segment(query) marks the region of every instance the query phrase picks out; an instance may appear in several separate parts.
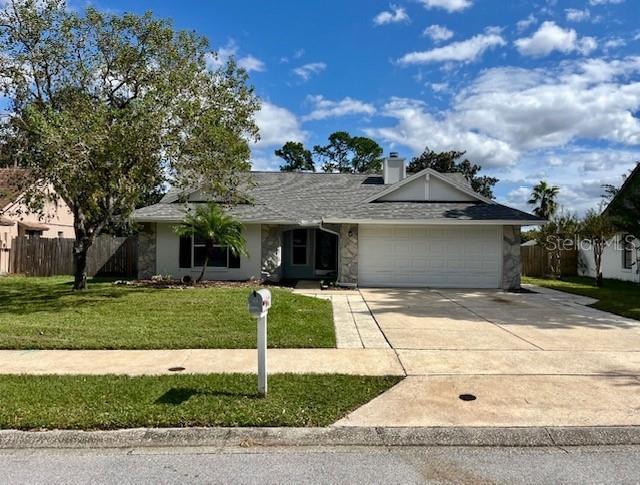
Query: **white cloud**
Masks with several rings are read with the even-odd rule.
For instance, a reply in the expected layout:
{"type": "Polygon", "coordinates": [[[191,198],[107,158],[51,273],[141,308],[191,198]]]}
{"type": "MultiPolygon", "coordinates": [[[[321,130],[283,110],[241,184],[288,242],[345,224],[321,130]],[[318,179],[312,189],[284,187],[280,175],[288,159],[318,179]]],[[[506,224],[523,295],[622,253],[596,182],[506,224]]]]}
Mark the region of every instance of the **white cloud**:
{"type": "Polygon", "coordinates": [[[570,212],[576,212],[580,215],[593,208],[597,208],[602,201],[603,184],[611,184],[619,186],[622,181],[621,175],[627,173],[629,169],[635,166],[635,161],[640,158],[640,150],[589,149],[572,145],[567,147],[547,152],[522,157],[517,166],[503,171],[499,170],[493,173],[500,178],[502,183],[516,184],[517,188],[511,190],[499,200],[524,210],[532,210],[527,203],[533,185],[542,179],[560,187],[558,199],[561,209],[570,212]]]}
{"type": "Polygon", "coordinates": [[[435,42],[445,41],[451,38],[455,34],[446,27],[435,24],[428,27],[423,31],[423,35],[431,38],[435,42]]]}
{"type": "Polygon", "coordinates": [[[293,69],[292,72],[306,82],[311,77],[316,74],[318,74],[326,69],[327,65],[323,62],[315,62],[311,63],[308,63],[293,69]]]}
{"type": "Polygon", "coordinates": [[[409,22],[410,18],[406,12],[405,8],[394,5],[390,5],[390,11],[383,11],[377,14],[373,19],[373,23],[378,26],[384,25],[392,23],[402,23],[409,22]]]}
{"type": "Polygon", "coordinates": [[[256,113],[255,118],[256,123],[260,131],[260,139],[255,146],[258,148],[283,145],[286,141],[305,141],[307,137],[307,133],[302,130],[298,118],[291,112],[285,108],[273,104],[267,101],[262,101],[261,109],[256,113]]]}
{"type": "Polygon", "coordinates": [[[590,5],[594,6],[598,5],[611,4],[620,4],[624,2],[626,0],[589,0],[590,5]]]}
{"type": "Polygon", "coordinates": [[[589,60],[565,64],[556,70],[531,70],[516,68],[497,68],[486,71],[467,89],[457,95],[455,107],[455,113],[459,123],[467,129],[475,130],[506,142],[516,150],[525,151],[562,146],[578,139],[588,139],[601,140],[630,145],[640,144],[640,120],[632,114],[640,108],[640,82],[627,82],[626,75],[640,73],[640,57],[616,61],[589,60]]]}
{"type": "Polygon", "coordinates": [[[383,115],[396,119],[398,123],[394,126],[388,127],[364,129],[366,133],[370,136],[379,138],[393,145],[405,145],[417,153],[421,152],[427,144],[430,149],[438,151],[450,150],[455,148],[466,149],[469,157],[474,160],[482,161],[488,166],[510,165],[517,159],[518,153],[502,141],[483,134],[464,129],[450,113],[438,114],[433,114],[428,111],[426,104],[421,101],[403,98],[392,98],[383,108],[383,115]]]}
{"type": "MultiPolygon", "coordinates": [[[[453,97],[451,109],[437,112],[422,101],[394,98],[383,107],[382,114],[396,120],[396,124],[368,129],[368,133],[392,144],[404,145],[419,153],[426,145],[435,150],[466,149],[474,159],[489,167],[513,166],[523,156],[543,150],[555,150],[581,140],[592,140],[630,146],[640,145],[640,119],[635,115],[640,109],[640,81],[630,81],[640,75],[640,56],[616,60],[589,59],[562,63],[554,69],[529,69],[509,67],[488,69],[453,97]]],[[[547,165],[548,156],[540,164],[547,165]]]]}
{"type": "Polygon", "coordinates": [[[237,46],[233,40],[230,40],[226,45],[221,47],[215,52],[207,52],[205,55],[205,60],[208,70],[215,70],[224,65],[229,59],[231,57],[236,55],[238,49],[237,46]]]}
{"type": "Polygon", "coordinates": [[[328,118],[332,118],[353,115],[361,115],[370,116],[376,113],[376,109],[372,104],[348,97],[338,101],[329,100],[320,95],[308,96],[307,100],[313,105],[312,111],[307,115],[303,117],[303,120],[320,120],[328,118]]]}
{"type": "Polygon", "coordinates": [[[586,56],[597,47],[597,41],[592,37],[586,37],[579,38],[574,29],[564,29],[560,27],[553,21],[545,21],[532,36],[518,39],[514,42],[519,52],[523,55],[535,57],[540,57],[548,55],[555,50],[564,53],[568,53],[576,51],[586,56]]]}
{"type": "MultiPolygon", "coordinates": [[[[239,49],[235,41],[231,39],[223,46],[218,49],[217,52],[207,52],[205,55],[205,61],[208,69],[213,71],[221,67],[232,57],[236,57],[239,49]]],[[[248,54],[237,61],[239,66],[249,72],[254,71],[264,71],[266,68],[264,62],[252,55],[248,54]]]]}
{"type": "Polygon", "coordinates": [[[401,57],[398,62],[405,65],[412,64],[424,64],[434,62],[444,62],[449,61],[467,63],[477,60],[488,49],[506,45],[506,43],[502,36],[493,32],[488,32],[484,34],[480,34],[466,40],[453,43],[426,51],[420,51],[408,53],[401,57]]]}
{"type": "Polygon", "coordinates": [[[446,83],[434,83],[430,84],[432,90],[437,93],[447,92],[449,89],[449,85],[446,83]]]}
{"type": "Polygon", "coordinates": [[[569,9],[565,9],[566,20],[573,22],[580,22],[588,20],[590,17],[590,11],[586,8],[583,10],[571,8],[567,8],[569,9]]]}
{"type": "Polygon", "coordinates": [[[248,55],[238,60],[238,65],[243,68],[248,72],[256,71],[261,72],[266,69],[264,62],[257,58],[252,55],[248,55]]]}
{"type": "Polygon", "coordinates": [[[423,5],[427,9],[437,8],[441,8],[449,12],[456,12],[464,10],[472,6],[472,0],[419,0],[423,5]]]}
{"type": "MultiPolygon", "coordinates": [[[[299,48],[294,51],[291,57],[291,59],[299,59],[303,57],[305,52],[304,48],[299,48]]],[[[280,63],[288,63],[290,59],[288,56],[282,56],[280,59],[280,63]]]]}
{"type": "Polygon", "coordinates": [[[522,32],[537,22],[537,21],[536,17],[532,14],[528,14],[530,15],[525,19],[518,21],[516,25],[518,32],[522,32]]]}
{"type": "Polygon", "coordinates": [[[621,47],[625,46],[627,42],[623,39],[619,37],[615,37],[606,41],[603,45],[604,50],[607,51],[621,47]]]}

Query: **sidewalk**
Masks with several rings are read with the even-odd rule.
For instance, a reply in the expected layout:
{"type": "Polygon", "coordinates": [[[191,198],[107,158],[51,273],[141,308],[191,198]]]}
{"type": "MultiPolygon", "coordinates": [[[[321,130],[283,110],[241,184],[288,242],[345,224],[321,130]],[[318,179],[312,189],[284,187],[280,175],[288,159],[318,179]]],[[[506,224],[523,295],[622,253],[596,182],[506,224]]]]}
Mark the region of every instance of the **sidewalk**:
{"type": "MultiPolygon", "coordinates": [[[[255,349],[187,349],[179,350],[0,350],[0,374],[94,374],[153,375],[184,373],[257,373],[257,353],[255,349]],[[171,372],[170,368],[184,368],[171,372]]],[[[267,355],[269,373],[298,373],[372,375],[404,375],[404,371],[392,349],[269,349],[267,355]]]]}
{"type": "Polygon", "coordinates": [[[307,282],[303,281],[292,291],[295,293],[328,300],[332,302],[337,348],[342,349],[363,349],[389,349],[390,345],[376,322],[360,292],[356,290],[319,290],[317,282],[307,282]]]}

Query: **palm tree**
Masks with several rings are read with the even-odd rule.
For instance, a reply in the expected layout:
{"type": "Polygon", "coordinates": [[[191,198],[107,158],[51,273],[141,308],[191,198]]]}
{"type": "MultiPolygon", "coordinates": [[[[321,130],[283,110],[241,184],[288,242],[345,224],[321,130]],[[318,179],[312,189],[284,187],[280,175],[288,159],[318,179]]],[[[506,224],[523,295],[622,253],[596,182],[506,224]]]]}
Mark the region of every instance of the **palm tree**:
{"type": "Polygon", "coordinates": [[[205,258],[201,273],[196,282],[201,282],[204,277],[208,262],[215,245],[225,246],[236,256],[247,255],[246,241],[242,233],[242,224],[228,215],[215,203],[210,203],[205,206],[198,207],[195,212],[187,214],[183,222],[174,228],[175,232],[182,237],[199,237],[205,241],[205,258]]]}
{"type": "Polygon", "coordinates": [[[548,219],[554,216],[557,210],[557,203],[556,198],[559,192],[559,186],[551,186],[545,181],[541,180],[538,184],[535,185],[528,203],[536,206],[533,211],[537,215],[545,219],[548,219]]]}

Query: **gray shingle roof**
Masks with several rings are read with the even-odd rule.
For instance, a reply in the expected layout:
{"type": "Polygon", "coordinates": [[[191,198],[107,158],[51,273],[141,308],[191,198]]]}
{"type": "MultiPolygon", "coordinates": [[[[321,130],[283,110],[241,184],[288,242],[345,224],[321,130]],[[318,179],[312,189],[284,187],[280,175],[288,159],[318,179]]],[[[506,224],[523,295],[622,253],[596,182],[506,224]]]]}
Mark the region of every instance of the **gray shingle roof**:
{"type": "MultiPolygon", "coordinates": [[[[368,198],[388,188],[380,175],[282,172],[251,172],[254,183],[247,191],[254,204],[239,204],[229,209],[230,213],[245,223],[256,222],[268,222],[298,224],[303,223],[314,224],[326,220],[352,219],[375,220],[432,220],[436,219],[469,221],[484,220],[526,221],[533,223],[542,220],[533,215],[499,204],[460,202],[363,202],[368,198]]],[[[178,194],[172,190],[159,204],[136,210],[133,217],[139,221],[176,221],[182,219],[186,210],[185,204],[178,201],[178,194]]],[[[458,174],[444,174],[455,184],[460,185],[458,174]]],[[[188,205],[192,207],[204,201],[192,198],[188,205]]]]}

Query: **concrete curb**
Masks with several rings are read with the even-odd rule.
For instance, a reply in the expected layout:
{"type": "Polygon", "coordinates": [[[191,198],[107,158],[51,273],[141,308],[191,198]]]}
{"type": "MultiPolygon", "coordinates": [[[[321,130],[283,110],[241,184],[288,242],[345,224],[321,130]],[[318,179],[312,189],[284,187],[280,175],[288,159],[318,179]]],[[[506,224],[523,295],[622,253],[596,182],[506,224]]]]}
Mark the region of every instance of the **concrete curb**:
{"type": "Polygon", "coordinates": [[[378,427],[272,428],[143,428],[107,431],[80,431],[70,430],[38,431],[0,430],[0,449],[66,449],[165,447],[219,447],[223,448],[285,446],[491,446],[520,447],[616,445],[640,445],[640,426],[624,426],[619,427],[518,427],[508,428],[474,427],[406,428],[378,427]]]}

